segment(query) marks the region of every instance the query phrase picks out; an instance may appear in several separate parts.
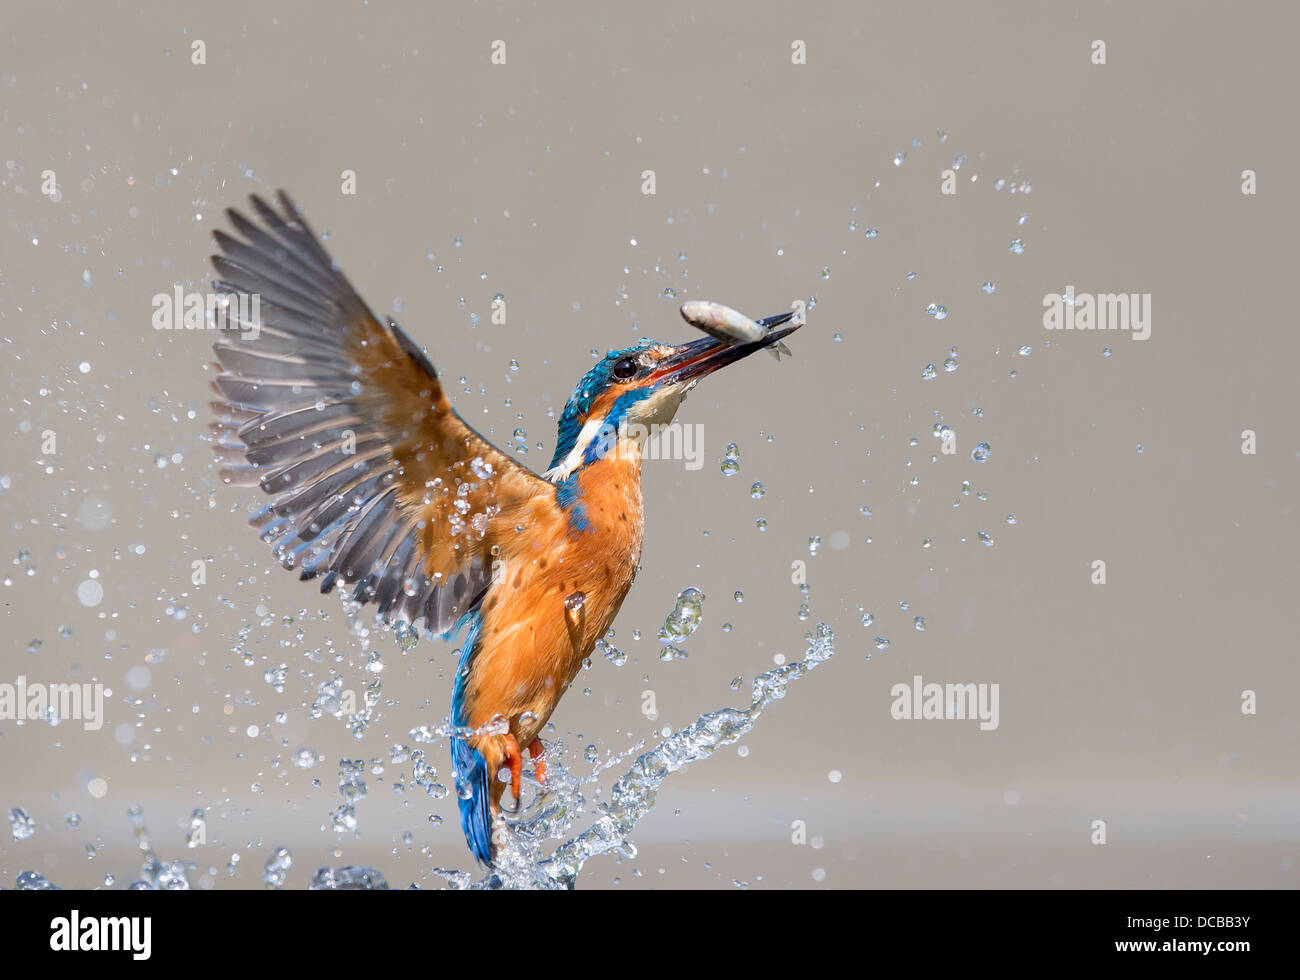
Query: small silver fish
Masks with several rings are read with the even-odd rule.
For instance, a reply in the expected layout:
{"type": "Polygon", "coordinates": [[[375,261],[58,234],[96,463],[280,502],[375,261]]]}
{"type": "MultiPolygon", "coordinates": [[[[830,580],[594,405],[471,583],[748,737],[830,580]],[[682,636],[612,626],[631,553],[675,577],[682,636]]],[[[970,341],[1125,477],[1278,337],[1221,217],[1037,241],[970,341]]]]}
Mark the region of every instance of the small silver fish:
{"type": "MultiPolygon", "coordinates": [[[[692,326],[718,339],[734,345],[750,343],[761,340],[766,336],[770,329],[735,310],[720,303],[699,300],[685,302],[679,309],[683,319],[692,326]]],[[[778,342],[766,348],[779,362],[781,353],[792,354],[784,342],[778,342]]]]}

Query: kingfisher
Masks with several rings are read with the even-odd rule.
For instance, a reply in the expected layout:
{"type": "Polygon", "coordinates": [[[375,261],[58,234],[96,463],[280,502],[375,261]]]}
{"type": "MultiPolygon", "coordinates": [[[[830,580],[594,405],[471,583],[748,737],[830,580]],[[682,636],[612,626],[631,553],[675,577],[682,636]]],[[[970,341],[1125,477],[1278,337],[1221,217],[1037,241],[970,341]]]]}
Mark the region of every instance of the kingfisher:
{"type": "Polygon", "coordinates": [[[274,206],[254,194],[251,216],[227,209],[232,232],[214,231],[217,308],[231,317],[215,345],[213,444],[225,484],[261,488],[269,500],[250,520],[281,565],[319,583],[322,594],[338,587],[387,626],[454,640],[463,634],[450,700],[451,752],[463,832],[475,859],[491,867],[497,854],[506,785],[518,810],[525,749],[539,784],[545,786],[545,748],[539,735],[598,640],[608,632],[637,572],[645,531],[639,465],[647,436],[672,420],[686,394],[706,375],[776,343],[803,324],[791,312],[756,321],[766,332],[757,340],[711,336],[677,345],[646,341],[605,354],[578,382],[559,419],[554,459],[539,475],[477,433],[453,408],[428,357],[394,320],[373,315],[286,193],[279,191],[274,206]]]}

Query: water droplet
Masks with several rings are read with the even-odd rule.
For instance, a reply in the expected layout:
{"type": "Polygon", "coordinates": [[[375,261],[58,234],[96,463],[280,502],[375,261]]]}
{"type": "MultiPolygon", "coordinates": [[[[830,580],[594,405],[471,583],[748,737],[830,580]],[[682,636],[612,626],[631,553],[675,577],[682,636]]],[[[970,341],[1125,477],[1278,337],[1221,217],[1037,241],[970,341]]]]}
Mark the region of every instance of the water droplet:
{"type": "Polygon", "coordinates": [[[1024,253],[1025,244],[1022,238],[1013,238],[1009,245],[1009,250],[1013,253],[1019,255],[1024,253]]]}
{"type": "Polygon", "coordinates": [[[759,499],[763,497],[765,493],[765,489],[762,483],[756,481],[751,485],[750,496],[754,499],[759,499]]]}
{"type": "MultiPolygon", "coordinates": [[[[674,608],[666,618],[657,635],[660,642],[668,645],[682,642],[690,637],[698,628],[702,620],[702,604],[705,598],[704,593],[699,589],[691,587],[682,591],[678,596],[674,608]]],[[[669,645],[659,656],[664,660],[679,659],[685,656],[685,652],[669,645]]]]}
{"type": "Polygon", "coordinates": [[[20,807],[16,807],[9,810],[8,815],[13,841],[19,841],[26,840],[35,835],[37,828],[35,819],[30,816],[20,807]]]}
{"type": "Polygon", "coordinates": [[[946,318],[948,314],[947,308],[941,304],[929,303],[925,309],[925,313],[938,320],[942,320],[946,318]]]}
{"type": "Polygon", "coordinates": [[[971,455],[972,460],[976,462],[985,462],[991,457],[991,448],[987,442],[982,442],[976,446],[971,455]]]}
{"type": "Polygon", "coordinates": [[[288,849],[283,847],[277,847],[266,862],[262,876],[262,881],[267,888],[278,889],[284,885],[288,869],[292,866],[292,855],[288,849]]]}
{"type": "Polygon", "coordinates": [[[617,667],[622,667],[627,663],[628,655],[624,652],[606,641],[602,639],[597,641],[596,645],[596,649],[600,651],[608,662],[617,667]]]}
{"type": "Polygon", "coordinates": [[[926,627],[926,622],[923,616],[916,616],[913,621],[914,623],[914,628],[918,631],[925,631],[926,627]]]}
{"type": "Polygon", "coordinates": [[[936,366],[932,363],[928,363],[923,370],[921,376],[922,380],[926,381],[934,379],[937,375],[937,371],[936,366]]]}
{"type": "Polygon", "coordinates": [[[877,649],[882,650],[887,649],[890,645],[890,641],[886,638],[878,636],[874,639],[874,644],[877,649]]]}
{"type": "Polygon", "coordinates": [[[370,891],[389,890],[389,886],[383,874],[374,868],[357,866],[340,868],[325,867],[317,870],[313,876],[308,890],[363,890],[370,891]]]}
{"type": "Polygon", "coordinates": [[[1032,352],[1032,346],[1028,345],[1024,345],[1019,348],[1017,352],[1018,356],[1026,357],[1030,356],[1032,352]]]}
{"type": "Polygon", "coordinates": [[[724,476],[730,476],[734,475],[740,471],[739,454],[739,448],[735,442],[727,444],[724,457],[721,464],[721,471],[724,476]]]}
{"type": "Polygon", "coordinates": [[[982,290],[987,294],[991,294],[995,292],[996,287],[994,282],[990,281],[987,281],[982,284],[982,290]]]}

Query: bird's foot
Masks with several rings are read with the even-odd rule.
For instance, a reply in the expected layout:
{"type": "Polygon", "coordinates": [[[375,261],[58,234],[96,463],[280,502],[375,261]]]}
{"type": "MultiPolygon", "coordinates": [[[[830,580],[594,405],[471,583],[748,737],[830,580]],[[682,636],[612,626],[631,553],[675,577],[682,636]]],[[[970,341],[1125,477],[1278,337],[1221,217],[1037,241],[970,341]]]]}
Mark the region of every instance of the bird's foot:
{"type": "Polygon", "coordinates": [[[546,764],[544,760],[544,748],[543,744],[539,738],[534,738],[528,747],[529,754],[534,763],[535,772],[539,782],[545,784],[546,780],[546,764]]]}
{"type": "MultiPolygon", "coordinates": [[[[514,802],[513,808],[505,812],[515,814],[519,812],[521,805],[521,785],[523,757],[516,738],[511,734],[507,734],[502,737],[505,749],[505,762],[510,772],[510,787],[514,802]]],[[[544,784],[546,780],[546,765],[544,759],[544,745],[539,738],[534,738],[527,748],[529,755],[533,762],[537,780],[544,784]]]]}
{"type": "Polygon", "coordinates": [[[505,734],[503,738],[506,755],[505,761],[510,770],[511,778],[510,783],[512,795],[514,799],[514,806],[508,813],[518,813],[521,805],[521,779],[523,759],[517,740],[512,734],[505,734]]]}

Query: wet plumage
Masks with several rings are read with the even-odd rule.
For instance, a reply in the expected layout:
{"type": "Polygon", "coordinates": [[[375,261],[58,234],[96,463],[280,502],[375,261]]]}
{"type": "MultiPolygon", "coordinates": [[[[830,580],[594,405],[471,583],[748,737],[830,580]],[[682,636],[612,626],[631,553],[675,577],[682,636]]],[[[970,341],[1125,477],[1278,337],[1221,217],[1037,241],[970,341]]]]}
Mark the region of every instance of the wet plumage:
{"type": "Polygon", "coordinates": [[[417,625],[445,640],[464,630],[450,720],[467,731],[452,740],[463,828],[475,857],[491,864],[493,827],[507,784],[496,775],[507,770],[517,802],[523,751],[530,750],[542,776],[540,733],[594,644],[609,629],[634,578],[644,535],[639,459],[647,428],[669,423],[686,392],[704,375],[779,340],[797,327],[771,331],[790,315],[763,320],[764,338],[746,345],[706,339],[679,346],[649,343],[610,353],[580,380],[561,417],[554,460],[545,475],[534,474],[473,430],[453,409],[429,360],[394,321],[378,319],[357,294],[283,192],[276,208],[254,196],[255,221],[228,210],[236,237],[218,230],[214,289],[224,297],[259,296],[259,321],[235,324],[214,346],[217,363],[214,443],[226,482],[261,488],[270,502],[251,520],[282,565],[318,582],[323,593],[339,586],[389,624],[417,625]]]}

